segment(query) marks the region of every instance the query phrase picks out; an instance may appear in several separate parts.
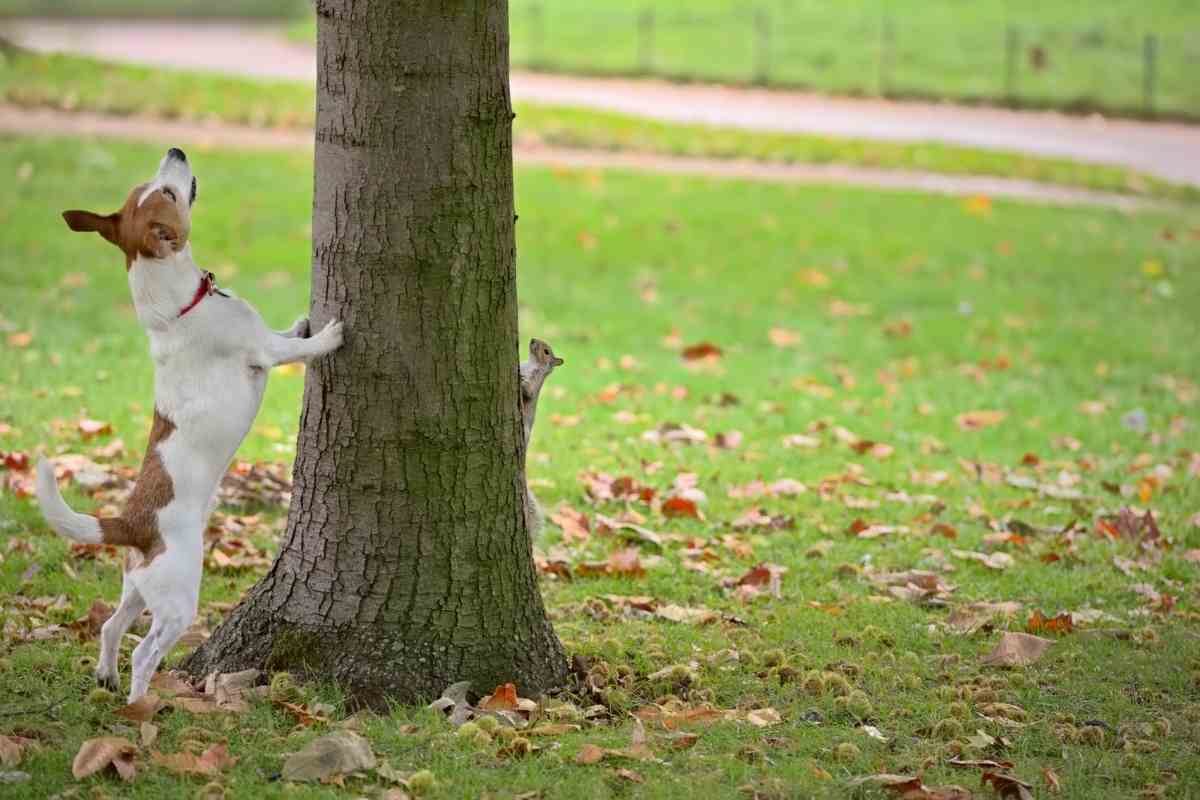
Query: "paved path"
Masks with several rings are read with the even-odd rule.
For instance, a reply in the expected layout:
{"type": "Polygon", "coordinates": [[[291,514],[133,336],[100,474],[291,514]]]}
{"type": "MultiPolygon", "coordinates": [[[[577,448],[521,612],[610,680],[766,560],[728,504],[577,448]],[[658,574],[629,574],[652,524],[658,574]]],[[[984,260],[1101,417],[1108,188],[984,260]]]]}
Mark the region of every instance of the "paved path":
{"type": "MultiPolygon", "coordinates": [[[[689,84],[564,76],[516,72],[511,76],[514,99],[616,110],[664,120],[899,141],[932,141],[1129,166],[1166,179],[1200,185],[1200,127],[1073,116],[1044,112],[1022,112],[933,104],[835,98],[814,94],[689,84]]],[[[29,48],[89,53],[106,58],[181,68],[204,69],[255,76],[313,81],[316,72],[313,48],[284,40],[274,26],[243,23],[72,21],[47,20],[0,23],[0,31],[29,48]]]]}
{"type": "MultiPolygon", "coordinates": [[[[1062,187],[1011,179],[884,170],[836,165],[788,165],[739,160],[670,157],[648,154],[562,148],[519,141],[513,151],[517,164],[604,169],[612,168],[661,173],[800,184],[838,184],[963,196],[983,194],[1051,205],[1092,205],[1114,208],[1129,212],[1170,206],[1129,196],[1062,187]]],[[[0,104],[0,132],[17,134],[93,136],[155,142],[160,145],[175,145],[277,150],[313,147],[312,130],[255,128],[207,122],[187,122],[40,109],[32,110],[0,104]]]]}

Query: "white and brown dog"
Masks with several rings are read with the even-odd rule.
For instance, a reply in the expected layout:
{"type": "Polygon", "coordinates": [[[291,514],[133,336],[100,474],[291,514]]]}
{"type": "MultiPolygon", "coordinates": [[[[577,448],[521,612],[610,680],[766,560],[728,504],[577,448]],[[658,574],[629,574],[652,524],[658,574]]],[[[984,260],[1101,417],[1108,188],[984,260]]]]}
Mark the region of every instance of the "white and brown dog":
{"type": "Polygon", "coordinates": [[[257,414],[271,366],[315,358],[335,350],[342,344],[342,323],[333,320],[318,334],[309,338],[307,319],[285,332],[272,332],[251,305],[217,288],[212,275],[194,264],[189,243],[191,206],[196,196],[196,182],[184,152],[174,147],[165,155],[153,180],[133,188],[120,211],[107,215],[68,210],[63,216],[73,231],[97,232],[124,252],[136,315],[147,332],[155,368],[155,413],[142,469],[120,517],[97,518],[72,511],[61,497],[52,463],[39,462],[37,492],[42,512],[51,527],[74,541],[129,546],[120,605],[103,627],[96,681],[115,690],[119,688],[118,651],[121,638],[146,607],[153,614],[149,633],[133,651],[130,703],[143,696],[159,664],[196,616],[203,559],[203,533],[215,503],[216,489],[257,414]]]}

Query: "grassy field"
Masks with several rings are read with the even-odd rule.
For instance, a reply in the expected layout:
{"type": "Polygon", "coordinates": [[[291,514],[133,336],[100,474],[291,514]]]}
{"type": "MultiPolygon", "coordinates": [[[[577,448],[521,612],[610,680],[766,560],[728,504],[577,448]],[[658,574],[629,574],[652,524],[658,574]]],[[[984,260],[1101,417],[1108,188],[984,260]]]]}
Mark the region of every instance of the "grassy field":
{"type": "MultiPolygon", "coordinates": [[[[1200,85],[1190,78],[1200,66],[1200,7],[1188,0],[1118,0],[1085,6],[1065,0],[1037,3],[1027,0],[855,0],[829,4],[814,0],[768,0],[750,5],[729,0],[705,0],[646,3],[641,0],[620,0],[599,6],[582,0],[515,1],[510,8],[514,65],[557,71],[609,74],[652,74],[680,79],[801,87],[841,94],[928,98],[1139,114],[1146,113],[1145,35],[1158,36],[1152,109],[1160,113],[1200,119],[1200,85]],[[1008,55],[1010,25],[1013,31],[1011,68],[1008,55]]],[[[313,19],[295,24],[292,35],[310,41],[315,37],[313,19]]]]}
{"type": "MultiPolygon", "coordinates": [[[[513,65],[558,71],[630,75],[652,74],[671,78],[800,87],[843,94],[952,99],[960,101],[1200,118],[1200,88],[1191,77],[1200,66],[1200,7],[1190,0],[1115,0],[1085,5],[1065,0],[1036,3],[1031,0],[851,0],[832,4],[811,0],[763,0],[749,5],[731,0],[614,1],[599,5],[581,0],[517,0],[511,4],[513,65]],[[1146,35],[1156,36],[1151,98],[1147,99],[1146,35]]],[[[0,0],[0,15],[144,16],[145,4],[124,0],[93,4],[80,0],[0,0]]],[[[172,0],[157,6],[162,15],[282,17],[305,7],[299,0],[255,0],[242,4],[172,0]]],[[[316,37],[313,16],[300,12],[289,34],[307,42],[316,37]]]]}
{"type": "MultiPolygon", "coordinates": [[[[1200,221],[1193,216],[1064,210],[906,194],[553,170],[518,172],[520,332],[546,338],[567,361],[544,394],[531,456],[531,480],[547,508],[565,504],[589,517],[592,534],[569,536],[552,523],[535,545],[573,570],[628,545],[597,530],[598,516],[640,515],[661,540],[636,543],[646,574],[544,579],[545,597],[570,652],[592,658],[600,697],[613,721],[533,741],[542,749],[521,759],[497,757],[498,745],[464,740],[429,712],[399,707],[390,716],[354,720],[381,759],[398,772],[433,771],[432,797],[843,798],[862,775],[923,772],[926,784],[961,784],[988,798],[977,767],[954,767],[951,758],[1004,760],[1043,797],[1056,778],[1063,798],[1188,797],[1200,780],[1199,478],[1196,369],[1200,298],[1200,221]],[[576,764],[584,744],[628,747],[634,726],[628,713],[669,699],[739,710],[741,718],[699,727],[692,747],[647,723],[652,759],[576,764]],[[589,503],[583,472],[628,476],[665,494],[682,474],[695,473],[703,521],[638,502],[589,503]],[[1075,623],[1035,665],[1011,671],[980,666],[1005,631],[1024,631],[1033,612],[1072,612],[1075,623]],[[640,596],[726,615],[704,627],[624,612],[609,596],[640,596]],[[785,568],[778,594],[721,589],[762,561],[785,568]],[[1021,603],[1019,611],[965,635],[950,625],[983,601],[1021,603]],[[1170,547],[1106,520],[1124,506],[1151,511],[1170,547]],[[939,597],[878,583],[917,568],[948,584],[939,597]],[[670,422],[707,431],[707,443],[663,445],[644,436],[670,422]],[[803,482],[800,495],[736,496],[757,480],[803,482]],[[711,342],[722,354],[689,362],[679,347],[711,342]],[[760,528],[734,524],[754,507],[760,528]],[[676,664],[675,678],[650,677],[676,664]],[[764,728],[743,720],[755,708],[764,728]]],[[[0,220],[7,242],[0,255],[0,450],[91,454],[124,440],[117,464],[136,464],[150,424],[152,380],[145,340],[132,315],[120,255],[96,237],[68,233],[57,214],[65,207],[109,209],[157,164],[159,150],[102,141],[0,139],[0,220]],[[83,441],[77,420],[108,422],[113,431],[83,441]]],[[[32,629],[81,617],[94,599],[116,599],[119,569],[108,559],[77,559],[41,522],[33,501],[2,492],[0,504],[0,731],[40,741],[14,765],[33,779],[3,788],[5,797],[42,798],[73,788],[70,761],[84,739],[107,734],[138,738],[137,726],[113,715],[121,701],[89,696],[94,639],[20,640],[32,629]],[[62,700],[50,713],[10,714],[62,700]]],[[[307,305],[311,176],[308,157],[192,150],[201,189],[192,231],[196,257],[281,328],[307,305]]],[[[111,775],[83,780],[80,795],[150,798],[221,795],[235,798],[375,796],[388,782],[380,772],[346,779],[346,789],[273,781],[287,754],[345,722],[336,688],[306,687],[303,702],[331,702],[330,720],[307,727],[268,702],[239,715],[160,712],[156,750],[173,754],[224,740],[239,761],[213,778],[177,778],[140,750],[138,778],[127,787],[111,775]]],[[[288,460],[297,427],[302,377],[277,371],[241,458],[288,460]]],[[[202,599],[208,624],[255,579],[256,569],[206,573],[202,599]]],[[[271,507],[223,507],[224,534],[272,546],[271,507]]],[[[67,497],[81,509],[96,503],[74,488],[67,497]]]]}
{"type": "MultiPolygon", "coordinates": [[[[1170,183],[1126,168],[931,143],[902,143],[834,138],[812,135],[763,133],[729,128],[659,122],[617,113],[517,103],[514,130],[517,140],[564,146],[621,150],[679,156],[751,159],[771,163],[831,163],[954,174],[990,175],[1190,202],[1200,199],[1200,189],[1170,183]]],[[[0,69],[0,100],[20,106],[96,111],[121,115],[135,114],[202,121],[211,119],[258,126],[312,127],[315,104],[312,88],[289,82],[269,82],[107,63],[84,57],[10,53],[7,69],[0,69]]]]}

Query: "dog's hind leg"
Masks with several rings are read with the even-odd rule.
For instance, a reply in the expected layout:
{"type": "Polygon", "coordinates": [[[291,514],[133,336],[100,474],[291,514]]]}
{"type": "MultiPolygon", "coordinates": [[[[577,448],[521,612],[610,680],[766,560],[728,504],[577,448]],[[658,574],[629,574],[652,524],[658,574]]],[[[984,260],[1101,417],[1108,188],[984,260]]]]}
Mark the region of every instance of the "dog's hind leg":
{"type": "Polygon", "coordinates": [[[96,683],[115,692],[119,690],[120,684],[118,660],[121,639],[136,619],[140,616],[146,605],[144,600],[132,581],[126,579],[123,584],[122,595],[119,606],[102,626],[100,653],[96,671],[96,683]]]}
{"type": "Polygon", "coordinates": [[[163,659],[170,651],[186,631],[195,615],[191,614],[157,611],[155,615],[149,634],[133,651],[131,687],[128,702],[133,703],[145,694],[154,675],[163,659]]]}
{"type": "Polygon", "coordinates": [[[130,704],[144,695],[158,667],[197,616],[202,554],[198,546],[195,551],[185,554],[182,548],[167,551],[150,565],[131,574],[140,593],[153,615],[153,620],[149,635],[134,649],[132,661],[132,677],[129,698],[130,704]]]}

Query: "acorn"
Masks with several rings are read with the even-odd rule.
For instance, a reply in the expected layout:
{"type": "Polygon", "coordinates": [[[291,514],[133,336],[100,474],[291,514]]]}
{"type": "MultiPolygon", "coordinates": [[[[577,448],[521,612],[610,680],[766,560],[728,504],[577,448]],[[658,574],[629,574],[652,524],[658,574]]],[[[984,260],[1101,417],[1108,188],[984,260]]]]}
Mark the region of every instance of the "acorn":
{"type": "Polygon", "coordinates": [[[414,773],[407,778],[408,789],[413,793],[418,795],[423,794],[434,788],[436,784],[436,780],[432,771],[428,770],[421,770],[414,773]]]}
{"type": "Polygon", "coordinates": [[[762,661],[763,665],[769,667],[777,667],[781,665],[786,661],[786,657],[784,653],[781,649],[772,649],[763,654],[762,661]]]}
{"type": "MultiPolygon", "coordinates": [[[[1052,729],[1053,733],[1058,740],[1064,744],[1076,744],[1080,742],[1081,738],[1079,730],[1073,724],[1067,723],[1056,723],[1052,729]]],[[[1101,729],[1101,738],[1103,733],[1101,729]]]]}
{"type": "Polygon", "coordinates": [[[850,692],[848,698],[849,710],[855,715],[860,718],[867,718],[872,714],[873,710],[872,702],[869,697],[865,692],[856,689],[850,692]]]}
{"type": "Polygon", "coordinates": [[[115,699],[115,695],[107,689],[102,687],[95,687],[89,693],[87,698],[89,703],[97,705],[112,703],[115,699]]]}
{"type": "Polygon", "coordinates": [[[994,689],[988,688],[981,688],[974,691],[972,699],[977,704],[998,702],[1000,698],[998,693],[994,689]]]}
{"type": "Polygon", "coordinates": [[[962,724],[959,720],[949,718],[941,720],[935,724],[932,733],[935,738],[946,740],[954,739],[960,737],[964,734],[964,729],[962,724]]]}
{"type": "Polygon", "coordinates": [[[848,742],[842,742],[835,746],[833,753],[836,758],[841,761],[853,761],[861,756],[861,750],[855,744],[848,742]]]}
{"type": "Polygon", "coordinates": [[[842,674],[831,672],[824,672],[823,677],[826,692],[839,696],[849,694],[852,688],[850,683],[842,674]]]}
{"type": "Polygon", "coordinates": [[[814,671],[806,674],[801,683],[802,690],[808,695],[817,696],[824,694],[825,690],[825,683],[823,678],[820,673],[814,671]]]}
{"type": "Polygon", "coordinates": [[[289,702],[294,702],[299,699],[300,691],[291,674],[284,672],[277,672],[272,676],[268,692],[271,700],[276,703],[289,702]]]}
{"type": "Polygon", "coordinates": [[[223,800],[226,796],[226,790],[221,784],[214,782],[210,782],[197,790],[194,796],[197,800],[223,800]]]}

